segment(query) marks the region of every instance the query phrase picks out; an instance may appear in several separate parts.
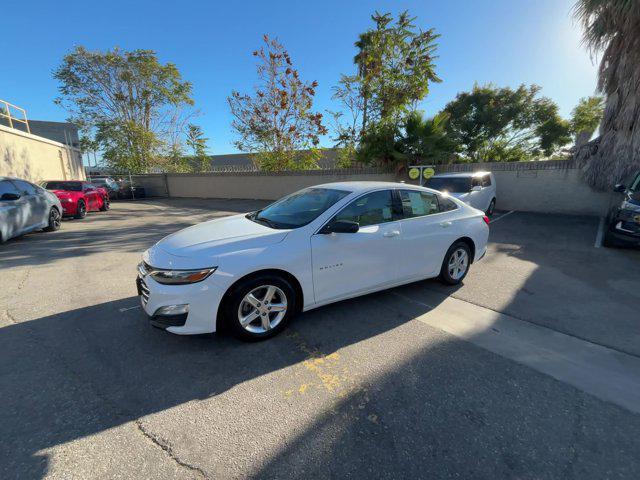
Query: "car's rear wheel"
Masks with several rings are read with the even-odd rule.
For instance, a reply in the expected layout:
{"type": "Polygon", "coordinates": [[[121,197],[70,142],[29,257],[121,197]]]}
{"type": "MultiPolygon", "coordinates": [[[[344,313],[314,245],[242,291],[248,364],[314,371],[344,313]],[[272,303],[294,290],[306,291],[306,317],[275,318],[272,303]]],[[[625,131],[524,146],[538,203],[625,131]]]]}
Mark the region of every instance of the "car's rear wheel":
{"type": "Polygon", "coordinates": [[[77,206],[77,208],[75,216],[76,219],[81,219],[85,217],[87,212],[86,205],[84,201],[85,200],[79,200],[77,206]]]}
{"type": "Polygon", "coordinates": [[[494,212],[496,203],[496,199],[494,198],[493,198],[486,212],[485,212],[487,216],[492,216],[494,212]]]}
{"type": "Polygon", "coordinates": [[[445,283],[451,285],[456,285],[462,282],[468,272],[471,261],[471,253],[468,245],[464,242],[457,242],[449,248],[444,258],[440,274],[440,279],[445,283]]]}
{"type": "Polygon", "coordinates": [[[261,275],[261,276],[248,279],[235,288],[226,302],[225,323],[235,337],[247,341],[256,341],[270,338],[284,329],[296,310],[297,302],[295,291],[288,281],[277,275],[261,275]]]}
{"type": "Polygon", "coordinates": [[[47,227],[44,230],[48,232],[56,231],[60,228],[61,224],[61,215],[58,209],[53,206],[50,210],[47,227]]]}
{"type": "Polygon", "coordinates": [[[103,198],[103,202],[100,208],[100,211],[108,211],[110,208],[110,203],[108,198],[103,198]]]}

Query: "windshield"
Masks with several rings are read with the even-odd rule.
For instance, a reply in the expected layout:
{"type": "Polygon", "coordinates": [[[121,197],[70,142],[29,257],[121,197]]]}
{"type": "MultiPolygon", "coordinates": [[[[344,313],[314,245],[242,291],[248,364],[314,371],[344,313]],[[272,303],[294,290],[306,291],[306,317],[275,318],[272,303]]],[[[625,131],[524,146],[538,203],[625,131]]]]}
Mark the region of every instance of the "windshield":
{"type": "Polygon", "coordinates": [[[310,188],[295,193],[281,199],[262,210],[247,215],[248,219],[276,229],[291,229],[300,227],[306,225],[314,220],[320,215],[337,202],[351,193],[348,191],[320,188],[310,188]]]}
{"type": "Polygon", "coordinates": [[[82,191],[82,184],[79,182],[55,181],[51,181],[47,182],[43,182],[42,186],[48,190],[56,190],[77,191],[82,191]]]}
{"type": "Polygon", "coordinates": [[[436,190],[454,193],[463,193],[470,192],[472,184],[472,179],[469,177],[432,177],[427,182],[425,186],[436,190]]]}

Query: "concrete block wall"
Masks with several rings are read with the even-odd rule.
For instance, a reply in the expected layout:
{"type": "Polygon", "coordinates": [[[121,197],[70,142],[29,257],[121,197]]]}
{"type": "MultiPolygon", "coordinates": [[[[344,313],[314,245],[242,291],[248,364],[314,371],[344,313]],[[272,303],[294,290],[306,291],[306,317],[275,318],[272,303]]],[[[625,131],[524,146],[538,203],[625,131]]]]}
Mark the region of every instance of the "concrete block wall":
{"type": "Polygon", "coordinates": [[[466,171],[492,171],[496,179],[497,189],[497,208],[504,210],[530,211],[534,212],[599,216],[606,215],[611,202],[617,198],[613,193],[595,191],[586,184],[581,175],[581,170],[568,160],[554,160],[550,161],[502,163],[465,164],[442,166],[437,168],[438,173],[466,171]]]}
{"type": "Polygon", "coordinates": [[[357,173],[356,171],[324,170],[301,172],[290,172],[271,174],[265,172],[243,173],[173,174],[167,174],[169,196],[176,197],[254,199],[273,200],[303,188],[319,184],[344,181],[395,181],[395,175],[391,173],[380,173],[372,169],[357,173]]]}
{"type": "MultiPolygon", "coordinates": [[[[493,171],[496,179],[498,208],[502,210],[513,210],[546,213],[598,216],[605,215],[610,205],[618,199],[613,194],[594,191],[583,181],[580,170],[568,161],[542,161],[537,162],[465,164],[438,166],[437,171],[473,171],[486,170],[493,171]]],[[[399,181],[393,173],[383,173],[375,169],[354,170],[323,170],[275,173],[259,172],[188,174],[165,174],[134,176],[135,180],[145,185],[148,195],[155,196],[210,198],[257,199],[272,200],[306,187],[330,182],[359,180],[382,181],[399,181]]],[[[402,180],[412,183],[408,178],[402,180]]]]}

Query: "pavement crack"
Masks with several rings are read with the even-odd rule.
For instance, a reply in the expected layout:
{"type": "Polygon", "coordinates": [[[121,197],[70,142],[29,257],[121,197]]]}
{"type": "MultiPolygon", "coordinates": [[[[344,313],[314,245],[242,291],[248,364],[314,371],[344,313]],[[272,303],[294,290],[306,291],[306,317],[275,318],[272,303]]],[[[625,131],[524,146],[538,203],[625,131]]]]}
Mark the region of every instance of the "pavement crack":
{"type": "MultiPolygon", "coordinates": [[[[121,408],[102,393],[102,391],[90,382],[86,382],[82,375],[77,372],[67,361],[65,357],[54,350],[27,325],[28,336],[36,343],[49,352],[52,358],[56,359],[64,369],[68,371],[79,383],[89,387],[95,396],[118,418],[124,423],[131,419],[132,414],[121,408]]],[[[154,445],[161,448],[169,457],[172,461],[181,467],[193,472],[196,478],[208,480],[209,478],[203,470],[198,467],[183,461],[176,455],[173,449],[168,442],[148,431],[140,419],[136,419],[133,423],[141,434],[154,445]]],[[[7,309],[0,311],[12,324],[16,325],[20,323],[7,309]]]]}
{"type": "Polygon", "coordinates": [[[197,478],[206,479],[210,478],[201,468],[181,460],[167,441],[155,435],[146,428],[141,420],[137,419],[134,423],[143,436],[147,438],[152,443],[164,451],[174,463],[181,467],[193,472],[197,478]]]}

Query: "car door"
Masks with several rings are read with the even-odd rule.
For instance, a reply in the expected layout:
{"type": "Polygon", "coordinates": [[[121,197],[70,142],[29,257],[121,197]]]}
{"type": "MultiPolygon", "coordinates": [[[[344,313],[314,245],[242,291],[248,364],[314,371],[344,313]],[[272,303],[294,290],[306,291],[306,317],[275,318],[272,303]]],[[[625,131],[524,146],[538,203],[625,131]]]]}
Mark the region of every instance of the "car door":
{"type": "Polygon", "coordinates": [[[398,191],[402,207],[400,251],[402,255],[397,258],[400,279],[405,280],[434,276],[439,273],[444,256],[447,250],[456,239],[455,211],[458,207],[455,203],[434,193],[408,189],[398,191]]]}
{"type": "Polygon", "coordinates": [[[24,204],[23,208],[25,209],[25,224],[24,229],[31,229],[40,226],[44,221],[48,219],[47,204],[46,200],[43,196],[38,194],[38,187],[24,180],[11,180],[20,192],[24,204]]]}
{"type": "Polygon", "coordinates": [[[87,183],[88,184],[83,184],[83,191],[85,198],[87,202],[87,211],[95,211],[99,209],[98,200],[98,196],[97,191],[92,185],[87,183]]]}
{"type": "Polygon", "coordinates": [[[393,190],[385,189],[364,194],[352,201],[330,220],[327,224],[335,220],[345,220],[357,222],[360,229],[355,233],[315,233],[311,238],[313,280],[316,303],[325,303],[375,289],[397,281],[397,271],[395,259],[399,253],[400,227],[394,207],[393,190]]]}
{"type": "Polygon", "coordinates": [[[28,208],[25,208],[26,202],[18,188],[9,180],[0,181],[0,235],[4,241],[20,233],[27,225],[28,208]],[[21,196],[18,198],[10,198],[9,195],[16,195],[21,196]],[[8,195],[3,198],[4,193],[8,195]]]}

